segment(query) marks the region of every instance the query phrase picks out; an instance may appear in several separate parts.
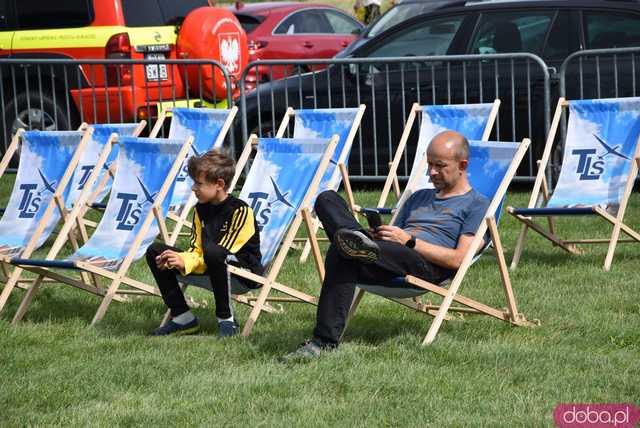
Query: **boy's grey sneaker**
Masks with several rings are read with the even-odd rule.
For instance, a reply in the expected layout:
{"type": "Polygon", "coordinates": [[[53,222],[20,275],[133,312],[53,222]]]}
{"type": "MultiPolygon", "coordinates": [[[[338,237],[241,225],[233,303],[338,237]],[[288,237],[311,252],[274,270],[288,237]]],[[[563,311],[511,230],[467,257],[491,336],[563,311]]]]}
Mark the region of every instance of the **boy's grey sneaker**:
{"type": "Polygon", "coordinates": [[[343,257],[360,261],[364,263],[374,263],[379,258],[380,250],[379,245],[363,232],[342,228],[337,231],[334,238],[334,241],[338,250],[343,257]]]}
{"type": "Polygon", "coordinates": [[[200,327],[197,318],[188,323],[184,325],[178,324],[170,320],[162,326],[155,329],[149,334],[152,336],[182,335],[187,335],[194,334],[200,331],[200,327]]]}
{"type": "Polygon", "coordinates": [[[308,340],[302,344],[300,348],[293,352],[287,354],[280,358],[284,362],[301,361],[305,361],[312,360],[317,358],[328,349],[320,346],[312,340],[308,340]]]}
{"type": "Polygon", "coordinates": [[[237,335],[238,333],[239,326],[235,320],[233,321],[224,320],[219,322],[218,323],[218,337],[229,337],[237,335]]]}

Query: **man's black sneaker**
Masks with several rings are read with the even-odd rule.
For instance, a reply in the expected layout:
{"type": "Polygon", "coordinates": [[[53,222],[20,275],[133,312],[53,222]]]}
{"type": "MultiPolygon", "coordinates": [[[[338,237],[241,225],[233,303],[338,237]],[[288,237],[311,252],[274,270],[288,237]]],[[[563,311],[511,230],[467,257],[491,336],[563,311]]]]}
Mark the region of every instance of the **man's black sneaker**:
{"type": "Polygon", "coordinates": [[[170,320],[162,326],[155,329],[149,334],[152,336],[182,335],[187,335],[194,334],[200,331],[200,327],[197,318],[184,325],[178,324],[170,320]]]}
{"type": "Polygon", "coordinates": [[[370,238],[363,232],[344,228],[338,230],[335,235],[334,240],[337,248],[343,257],[360,261],[364,263],[374,263],[378,258],[380,253],[380,249],[377,243],[370,238]]]}
{"type": "Polygon", "coordinates": [[[223,320],[223,321],[218,322],[218,337],[229,337],[234,336],[238,334],[239,327],[236,321],[223,320]]]}
{"type": "Polygon", "coordinates": [[[281,357],[280,360],[285,363],[289,362],[302,361],[306,361],[313,360],[321,356],[322,353],[331,348],[322,347],[312,340],[308,340],[301,345],[297,350],[287,354],[281,357]]]}

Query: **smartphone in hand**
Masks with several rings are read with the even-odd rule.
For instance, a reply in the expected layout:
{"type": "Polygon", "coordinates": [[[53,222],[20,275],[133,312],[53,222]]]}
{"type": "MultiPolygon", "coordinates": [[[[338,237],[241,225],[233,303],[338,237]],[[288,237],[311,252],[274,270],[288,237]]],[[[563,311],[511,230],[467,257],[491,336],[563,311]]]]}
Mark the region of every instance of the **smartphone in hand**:
{"type": "Polygon", "coordinates": [[[375,230],[383,224],[380,214],[378,210],[369,208],[362,209],[362,213],[367,219],[368,224],[371,229],[375,230]]]}

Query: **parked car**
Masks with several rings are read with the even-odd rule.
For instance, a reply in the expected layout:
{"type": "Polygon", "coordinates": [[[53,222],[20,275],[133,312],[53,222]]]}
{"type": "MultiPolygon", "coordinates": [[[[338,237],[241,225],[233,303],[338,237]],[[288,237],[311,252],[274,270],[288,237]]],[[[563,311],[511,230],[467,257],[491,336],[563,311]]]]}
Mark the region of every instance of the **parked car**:
{"type": "MultiPolygon", "coordinates": [[[[83,60],[90,59],[193,59],[214,58],[222,62],[229,73],[238,77],[247,62],[246,34],[233,15],[225,9],[207,7],[207,0],[74,0],[56,1],[34,0],[1,0],[0,5],[0,54],[1,58],[30,59],[34,58],[83,60]]],[[[81,64],[73,66],[11,65],[3,62],[0,66],[2,85],[4,136],[5,143],[18,127],[38,129],[69,129],[78,125],[81,120],[93,123],[129,121],[144,119],[153,120],[163,102],[180,105],[190,98],[191,105],[197,102],[218,102],[226,99],[226,86],[220,70],[204,66],[199,72],[194,66],[184,69],[165,64],[101,66],[81,64]]]]}
{"type": "MultiPolygon", "coordinates": [[[[348,58],[370,59],[372,63],[355,66],[333,65],[322,71],[289,78],[263,85],[246,97],[248,131],[267,132],[279,121],[287,105],[296,108],[354,106],[362,102],[368,106],[361,127],[361,140],[355,144],[350,160],[351,175],[367,177],[385,175],[395,146],[399,140],[411,103],[434,104],[490,102],[498,96],[502,101],[499,118],[492,137],[505,141],[519,141],[525,136],[533,139],[533,152],[523,163],[518,175],[535,176],[535,161],[540,158],[545,136],[544,122],[543,83],[544,64],[529,60],[434,61],[430,62],[406,61],[402,64],[376,64],[376,58],[526,52],[540,56],[549,67],[557,70],[570,53],[583,49],[640,46],[640,3],[626,1],[576,0],[501,1],[455,3],[406,20],[373,37],[351,52],[348,58]]],[[[597,86],[595,73],[584,73],[582,97],[632,96],[636,86],[628,75],[620,74],[618,80],[610,79],[609,87],[597,86]]],[[[567,92],[576,93],[578,78],[568,80],[567,92]]],[[[415,132],[411,136],[409,149],[417,136],[415,132]]],[[[551,94],[558,92],[556,81],[551,94]]],[[[624,65],[621,60],[616,64],[620,69],[624,65]]],[[[587,69],[587,60],[581,64],[587,69]]],[[[555,101],[552,95],[551,109],[555,101]]]]}
{"type": "Polygon", "coordinates": [[[378,19],[373,23],[364,29],[352,43],[344,49],[336,54],[336,58],[343,58],[349,56],[352,52],[370,39],[385,31],[391,27],[412,17],[456,3],[464,5],[465,1],[457,0],[405,0],[397,2],[378,19]]]}
{"type": "MultiPolygon", "coordinates": [[[[363,28],[361,23],[338,8],[328,5],[313,3],[287,2],[268,2],[250,4],[230,8],[240,22],[248,36],[249,61],[272,59],[289,59],[330,58],[349,45],[363,28]]],[[[256,78],[261,82],[278,79],[293,73],[293,67],[277,67],[270,70],[260,68],[251,76],[249,88],[253,87],[256,78]]]]}

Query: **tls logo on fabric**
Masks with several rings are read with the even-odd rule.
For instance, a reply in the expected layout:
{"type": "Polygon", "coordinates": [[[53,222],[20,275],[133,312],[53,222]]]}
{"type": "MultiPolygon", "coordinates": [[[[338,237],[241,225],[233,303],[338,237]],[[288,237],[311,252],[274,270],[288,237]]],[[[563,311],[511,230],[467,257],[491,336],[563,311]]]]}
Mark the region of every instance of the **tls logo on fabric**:
{"type": "Polygon", "coordinates": [[[604,171],[605,163],[604,158],[610,155],[616,156],[627,160],[631,159],[619,151],[622,145],[611,146],[594,133],[593,135],[605,151],[599,155],[597,149],[574,149],[571,153],[579,157],[577,169],[576,171],[579,175],[579,180],[598,180],[604,171]]]}
{"type": "MultiPolygon", "coordinates": [[[[82,173],[82,176],[78,182],[78,185],[77,190],[82,190],[84,187],[89,177],[92,172],[95,165],[83,165],[79,167],[82,173]]],[[[103,165],[103,169],[107,171],[108,172],[110,165],[108,162],[103,165]]]]}
{"type": "Polygon", "coordinates": [[[283,194],[276,183],[273,178],[270,177],[275,193],[275,198],[268,202],[269,193],[263,192],[253,192],[248,195],[251,200],[251,208],[255,214],[258,225],[259,231],[262,231],[263,227],[270,221],[271,206],[277,203],[281,203],[291,208],[295,208],[293,206],[286,198],[289,192],[283,194]],[[266,202],[266,206],[263,207],[263,202],[266,202]]]}
{"type": "Polygon", "coordinates": [[[49,182],[40,169],[38,167],[38,172],[44,186],[41,190],[37,191],[38,185],[36,184],[21,184],[19,189],[24,191],[18,209],[19,213],[18,218],[33,218],[40,208],[44,192],[48,191],[52,194],[54,194],[57,181],[49,182]]]}
{"type": "MultiPolygon", "coordinates": [[[[186,179],[188,175],[188,159],[183,162],[183,164],[181,170],[177,176],[176,179],[177,182],[184,182],[186,179]]],[[[196,148],[192,145],[191,148],[194,154],[194,156],[200,156],[200,152],[198,152],[196,148]]]]}
{"type": "Polygon", "coordinates": [[[94,165],[83,165],[80,167],[81,173],[82,171],[82,176],[79,181],[78,184],[77,190],[82,190],[84,187],[94,167],[94,165]]]}
{"type": "Polygon", "coordinates": [[[118,193],[115,198],[122,200],[116,219],[117,225],[115,229],[129,231],[133,229],[140,219],[142,208],[147,202],[153,204],[158,191],[152,195],[138,177],[137,179],[144,194],[144,199],[140,202],[138,199],[138,194],[132,193],[118,193]]]}
{"type": "Polygon", "coordinates": [[[220,58],[227,71],[232,74],[236,74],[239,70],[240,54],[240,35],[237,33],[225,33],[223,34],[219,34],[219,44],[220,58]]]}

